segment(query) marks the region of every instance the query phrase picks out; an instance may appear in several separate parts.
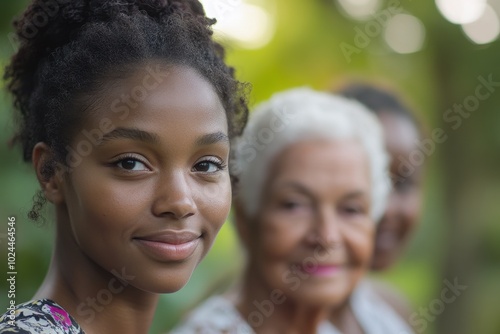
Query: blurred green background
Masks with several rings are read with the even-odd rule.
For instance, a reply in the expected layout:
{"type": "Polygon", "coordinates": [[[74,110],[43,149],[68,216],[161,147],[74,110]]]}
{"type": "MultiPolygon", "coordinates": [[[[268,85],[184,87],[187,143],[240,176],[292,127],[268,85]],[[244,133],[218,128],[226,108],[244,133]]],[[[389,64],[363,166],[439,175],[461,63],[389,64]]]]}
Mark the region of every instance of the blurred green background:
{"type": "MultiPolygon", "coordinates": [[[[339,0],[205,0],[205,5],[209,14],[218,18],[217,35],[228,47],[228,61],[237,68],[239,78],[252,84],[251,105],[270,97],[273,92],[296,86],[308,85],[318,89],[329,89],[351,78],[372,80],[388,83],[404,94],[418,112],[430,133],[435,128],[443,128],[448,138],[427,157],[428,172],[425,187],[425,205],[421,225],[404,257],[397,266],[379,277],[393,284],[407,296],[418,313],[433,305],[433,301],[440,298],[445,279],[467,285],[467,289],[452,303],[428,321],[427,333],[461,333],[500,334],[500,328],[500,173],[500,85],[490,87],[490,96],[483,100],[474,100],[480,77],[500,83],[500,41],[495,41],[499,29],[500,1],[464,0],[411,1],[339,0]],[[445,120],[445,115],[454,104],[469,103],[470,112],[459,117],[461,124],[445,120]]],[[[30,299],[43,279],[50,259],[53,226],[49,209],[46,214],[47,225],[37,227],[25,217],[37,186],[31,167],[22,163],[18,149],[9,150],[6,143],[13,130],[10,99],[3,88],[0,97],[0,285],[0,313],[7,307],[6,280],[6,238],[7,216],[17,216],[17,303],[30,299]]],[[[169,330],[186,311],[207,295],[229,284],[236,276],[244,260],[233,226],[227,222],[210,253],[194,274],[189,284],[177,293],[163,296],[151,334],[169,330]]],[[[10,26],[12,20],[29,2],[1,0],[0,5],[0,61],[2,69],[15,49],[10,26]]]]}

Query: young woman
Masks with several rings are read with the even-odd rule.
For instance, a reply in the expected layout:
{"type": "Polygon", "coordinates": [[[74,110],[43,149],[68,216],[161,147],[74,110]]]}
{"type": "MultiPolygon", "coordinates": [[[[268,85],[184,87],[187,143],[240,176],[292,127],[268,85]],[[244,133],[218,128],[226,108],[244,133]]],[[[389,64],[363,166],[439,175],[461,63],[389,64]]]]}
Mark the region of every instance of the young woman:
{"type": "Polygon", "coordinates": [[[331,334],[340,332],[328,321],[331,311],[344,305],[370,266],[376,222],[383,214],[390,183],[387,167],[388,158],[384,148],[382,130],[375,117],[360,104],[341,97],[302,88],[279,93],[255,109],[242,136],[238,138],[233,163],[236,180],[236,197],[235,216],[240,238],[247,253],[247,261],[240,284],[236,289],[223,296],[212,297],[196,309],[174,333],[178,334],[199,333],[311,333],[331,334]]]}
{"type": "Polygon", "coordinates": [[[39,218],[39,210],[46,200],[55,208],[55,245],[49,270],[43,283],[32,300],[3,315],[0,321],[0,333],[147,333],[157,304],[158,294],[176,291],[185,285],[195,268],[210,248],[229,211],[231,196],[228,160],[230,139],[241,132],[246,120],[247,110],[241,84],[235,80],[233,70],[223,62],[223,48],[211,39],[211,20],[206,18],[201,3],[193,0],[80,0],[49,2],[35,0],[15,24],[21,45],[5,72],[9,89],[13,95],[20,125],[14,140],[22,146],[24,160],[33,164],[41,189],[30,215],[34,219],[39,218]],[[44,13],[47,19],[42,26],[40,19],[44,13]]]}

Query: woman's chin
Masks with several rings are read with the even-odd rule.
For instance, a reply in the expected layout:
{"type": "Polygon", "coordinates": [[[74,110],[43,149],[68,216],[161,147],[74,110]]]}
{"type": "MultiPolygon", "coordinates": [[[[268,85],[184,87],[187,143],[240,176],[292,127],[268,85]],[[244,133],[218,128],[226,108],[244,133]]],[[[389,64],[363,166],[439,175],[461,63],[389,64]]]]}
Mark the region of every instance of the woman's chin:
{"type": "Polygon", "coordinates": [[[294,298],[297,303],[301,305],[306,305],[312,308],[330,308],[333,306],[341,305],[345,303],[349,297],[350,293],[350,290],[344,289],[326,289],[322,291],[318,289],[315,291],[305,291],[305,290],[294,298]]]}
{"type": "Polygon", "coordinates": [[[188,282],[191,276],[192,271],[189,273],[175,273],[175,275],[159,275],[146,282],[142,284],[135,284],[135,287],[141,290],[151,293],[158,294],[162,294],[173,293],[178,291],[184,287],[188,282]]]}

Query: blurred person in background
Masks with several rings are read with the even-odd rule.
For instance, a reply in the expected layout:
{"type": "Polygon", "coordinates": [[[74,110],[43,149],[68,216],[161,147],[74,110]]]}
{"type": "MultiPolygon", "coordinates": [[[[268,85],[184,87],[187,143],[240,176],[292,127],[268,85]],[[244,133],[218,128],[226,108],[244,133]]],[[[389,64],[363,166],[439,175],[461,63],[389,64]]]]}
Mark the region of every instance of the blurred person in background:
{"type": "MultiPolygon", "coordinates": [[[[362,83],[353,83],[342,88],[338,93],[363,104],[378,117],[383,127],[387,151],[390,155],[390,172],[392,183],[392,190],[389,196],[386,209],[377,226],[376,230],[371,270],[375,272],[383,271],[392,267],[403,254],[412,235],[418,224],[421,211],[421,199],[423,168],[422,164],[409,164],[411,153],[419,149],[418,144],[422,136],[422,131],[420,123],[407,105],[394,93],[377,85],[362,83]]],[[[353,328],[354,323],[365,323],[365,328],[370,323],[373,329],[366,333],[383,334],[399,333],[391,332],[384,322],[385,318],[366,318],[358,311],[364,307],[367,311],[376,305],[370,301],[381,298],[395,309],[406,321],[410,320],[411,308],[405,298],[391,287],[381,282],[371,280],[361,283],[351,297],[350,304],[346,304],[342,311],[333,313],[332,320],[339,329],[353,328]]],[[[346,331],[346,333],[364,333],[361,331],[346,331]]]]}
{"type": "MultiPolygon", "coordinates": [[[[184,323],[173,332],[177,334],[198,333],[341,333],[327,320],[333,309],[342,309],[370,267],[376,223],[385,211],[386,198],[390,190],[388,163],[382,129],[374,115],[359,103],[327,93],[301,88],[278,93],[255,109],[242,136],[237,139],[231,165],[235,176],[235,218],[239,236],[247,253],[246,267],[239,284],[225,295],[210,298],[192,312],[184,323]]],[[[377,300],[374,316],[372,310],[359,309],[363,316],[388,318],[387,322],[402,333],[412,333],[404,321],[382,300],[377,300]]],[[[343,333],[350,333],[362,324],[344,329],[343,333]]]]}

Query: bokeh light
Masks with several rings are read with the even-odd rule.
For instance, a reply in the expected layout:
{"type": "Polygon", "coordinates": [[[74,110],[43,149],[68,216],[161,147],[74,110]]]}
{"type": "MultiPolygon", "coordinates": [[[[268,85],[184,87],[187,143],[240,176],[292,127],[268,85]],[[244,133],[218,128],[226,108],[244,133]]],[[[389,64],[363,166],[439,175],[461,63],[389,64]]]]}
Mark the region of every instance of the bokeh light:
{"type": "Polygon", "coordinates": [[[272,39],[275,31],[275,21],[273,15],[266,9],[255,4],[246,3],[244,0],[201,0],[208,16],[217,19],[217,23],[213,26],[216,38],[227,40],[239,47],[249,49],[257,49],[262,47],[269,43],[272,39]]]}
{"type": "Polygon", "coordinates": [[[377,12],[381,5],[381,0],[338,0],[338,4],[341,10],[347,15],[355,19],[361,20],[369,18],[377,12]]]}
{"type": "Polygon", "coordinates": [[[436,0],[436,4],[439,10],[444,17],[449,21],[453,23],[460,24],[465,24],[470,23],[477,20],[483,13],[486,7],[487,0],[436,0]]]}
{"type": "Polygon", "coordinates": [[[390,48],[394,51],[401,54],[407,54],[416,52],[422,49],[425,39],[425,28],[422,22],[415,16],[407,14],[397,14],[388,21],[384,34],[385,39],[390,48]]]}
{"type": "Polygon", "coordinates": [[[477,44],[485,44],[490,43],[497,39],[500,33],[500,20],[498,15],[494,9],[491,6],[487,5],[483,13],[476,21],[466,24],[462,25],[462,28],[467,37],[473,42],[477,44]]]}

